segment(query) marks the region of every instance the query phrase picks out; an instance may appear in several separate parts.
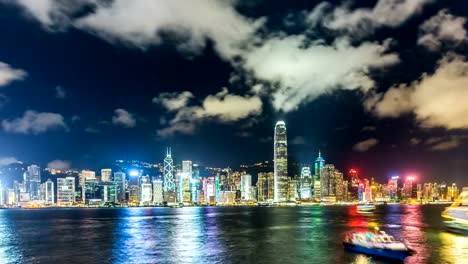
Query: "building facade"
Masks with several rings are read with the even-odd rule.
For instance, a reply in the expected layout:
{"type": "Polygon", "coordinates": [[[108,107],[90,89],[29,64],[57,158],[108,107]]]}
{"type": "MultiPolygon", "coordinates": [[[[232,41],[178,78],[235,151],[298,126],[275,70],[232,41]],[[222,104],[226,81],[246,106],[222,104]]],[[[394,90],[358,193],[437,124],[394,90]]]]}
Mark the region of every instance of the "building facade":
{"type": "Polygon", "coordinates": [[[288,186],[288,178],[287,155],[287,133],[286,126],[284,121],[278,121],[275,126],[274,135],[274,202],[284,202],[287,200],[288,186]]]}

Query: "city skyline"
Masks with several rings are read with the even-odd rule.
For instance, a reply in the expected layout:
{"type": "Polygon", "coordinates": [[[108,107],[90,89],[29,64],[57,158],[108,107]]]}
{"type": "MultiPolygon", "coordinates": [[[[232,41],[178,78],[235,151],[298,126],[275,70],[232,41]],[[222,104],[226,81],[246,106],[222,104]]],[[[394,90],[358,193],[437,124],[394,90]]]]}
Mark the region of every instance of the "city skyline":
{"type": "Polygon", "coordinates": [[[421,0],[411,6],[408,1],[377,0],[368,2],[276,1],[209,1],[196,5],[176,1],[132,2],[124,9],[120,1],[110,1],[107,6],[99,1],[82,1],[72,4],[62,1],[0,1],[0,104],[0,166],[16,161],[58,168],[99,169],[108,167],[115,160],[136,160],[163,163],[167,146],[172,148],[175,161],[191,160],[195,163],[218,167],[235,167],[273,159],[273,131],[276,121],[283,120],[288,128],[287,148],[289,164],[314,164],[318,150],[341,171],[357,167],[363,174],[383,180],[395,175],[415,175],[430,183],[444,178],[467,186],[468,157],[468,109],[465,103],[468,67],[466,21],[468,6],[464,1],[448,0],[441,1],[421,0]],[[179,10],[172,16],[156,16],[152,13],[141,14],[136,10],[179,10]]]}

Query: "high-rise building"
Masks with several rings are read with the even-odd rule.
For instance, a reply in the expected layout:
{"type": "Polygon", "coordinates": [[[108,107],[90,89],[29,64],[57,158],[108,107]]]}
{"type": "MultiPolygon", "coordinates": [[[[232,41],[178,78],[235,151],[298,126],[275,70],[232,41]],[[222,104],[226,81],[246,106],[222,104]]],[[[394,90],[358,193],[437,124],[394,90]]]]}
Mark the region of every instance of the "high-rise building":
{"type": "Polygon", "coordinates": [[[27,167],[27,170],[23,173],[25,188],[25,193],[29,193],[29,200],[34,201],[41,200],[41,193],[40,189],[41,179],[41,174],[40,167],[36,165],[32,165],[27,167]]]}
{"type": "Polygon", "coordinates": [[[258,176],[257,185],[256,183],[257,189],[257,200],[260,202],[269,202],[273,201],[274,197],[274,174],[271,172],[267,173],[259,173],[258,176]]]}
{"type": "Polygon", "coordinates": [[[289,179],[288,184],[288,195],[287,200],[290,201],[295,201],[299,199],[298,184],[299,184],[297,179],[289,179]]]}
{"type": "Polygon", "coordinates": [[[152,201],[153,200],[152,193],[153,195],[152,185],[149,179],[149,176],[142,176],[141,179],[141,193],[140,204],[143,205],[149,205],[152,201]]]}
{"type": "Polygon", "coordinates": [[[310,167],[302,167],[301,171],[300,182],[300,190],[299,195],[300,193],[300,199],[310,199],[312,196],[312,186],[313,188],[312,181],[312,177],[310,167]]]}
{"type": "Polygon", "coordinates": [[[215,204],[216,202],[216,197],[215,178],[213,177],[207,177],[203,179],[203,187],[204,199],[206,203],[211,204],[215,204]]]}
{"type": "Polygon", "coordinates": [[[153,203],[156,204],[162,204],[163,202],[163,181],[161,180],[153,180],[153,203]]]}
{"type": "Polygon", "coordinates": [[[111,179],[112,175],[112,170],[108,168],[104,168],[106,169],[101,169],[101,181],[105,182],[113,180],[111,179]]]}
{"type": "Polygon", "coordinates": [[[333,164],[326,164],[321,170],[320,174],[321,198],[322,200],[333,201],[343,201],[343,174],[336,169],[333,164]]]}
{"type": "Polygon", "coordinates": [[[313,181],[314,191],[314,197],[316,201],[320,201],[321,199],[321,171],[325,163],[325,160],[322,158],[321,153],[319,150],[318,156],[314,164],[314,177],[313,181]]]}
{"type": "Polygon", "coordinates": [[[79,185],[84,187],[85,179],[94,179],[96,178],[96,174],[95,171],[87,170],[82,170],[80,174],[79,175],[79,185]]]}
{"type": "Polygon", "coordinates": [[[193,168],[192,163],[193,165],[192,161],[188,160],[184,160],[186,161],[182,161],[182,172],[185,173],[189,173],[191,174],[193,170],[191,169],[193,168]]]}
{"type": "Polygon", "coordinates": [[[85,182],[83,187],[82,188],[83,195],[82,198],[82,202],[86,204],[90,204],[100,202],[104,199],[103,198],[101,194],[101,191],[99,187],[99,183],[98,179],[94,178],[85,178],[85,182]]]}
{"type": "Polygon", "coordinates": [[[52,179],[48,179],[47,181],[42,184],[41,185],[42,192],[41,192],[43,197],[42,198],[45,204],[50,205],[55,203],[54,183],[50,180],[52,179]]]}
{"type": "Polygon", "coordinates": [[[171,191],[175,191],[174,172],[173,160],[171,154],[171,149],[167,148],[166,156],[164,160],[164,191],[166,192],[171,191]]]}
{"type": "Polygon", "coordinates": [[[128,202],[131,204],[135,205],[139,205],[140,203],[140,192],[142,171],[131,170],[129,174],[128,185],[128,202]]]}
{"type": "Polygon", "coordinates": [[[275,126],[274,137],[274,202],[284,202],[287,200],[288,184],[287,154],[287,135],[286,126],[284,121],[278,121],[275,126]]]}
{"type": "Polygon", "coordinates": [[[250,200],[252,199],[251,195],[252,177],[250,174],[246,174],[241,176],[241,188],[240,186],[241,192],[241,199],[244,200],[250,200]]]}
{"type": "Polygon", "coordinates": [[[76,202],[75,201],[75,177],[68,177],[64,178],[57,178],[57,203],[60,205],[71,205],[76,202]]]}
{"type": "Polygon", "coordinates": [[[125,193],[126,195],[126,174],[122,172],[115,172],[114,175],[114,180],[116,187],[116,198],[117,202],[120,202],[126,200],[125,193]]]}

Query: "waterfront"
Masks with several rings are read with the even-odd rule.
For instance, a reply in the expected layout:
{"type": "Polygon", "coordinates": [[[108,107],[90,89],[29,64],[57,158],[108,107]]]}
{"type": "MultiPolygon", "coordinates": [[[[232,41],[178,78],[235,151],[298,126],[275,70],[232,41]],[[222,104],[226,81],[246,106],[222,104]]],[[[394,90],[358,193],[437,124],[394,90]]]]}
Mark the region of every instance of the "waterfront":
{"type": "Polygon", "coordinates": [[[374,214],[363,215],[356,212],[354,206],[272,207],[197,207],[175,208],[123,208],[105,209],[79,208],[65,209],[16,209],[0,211],[0,263],[7,263],[386,263],[355,254],[344,252],[340,242],[347,230],[366,230],[368,226],[377,225],[396,237],[407,240],[418,253],[407,259],[406,263],[457,263],[462,259],[468,259],[468,238],[444,231],[440,214],[444,207],[439,205],[389,205],[380,207],[374,214]]]}

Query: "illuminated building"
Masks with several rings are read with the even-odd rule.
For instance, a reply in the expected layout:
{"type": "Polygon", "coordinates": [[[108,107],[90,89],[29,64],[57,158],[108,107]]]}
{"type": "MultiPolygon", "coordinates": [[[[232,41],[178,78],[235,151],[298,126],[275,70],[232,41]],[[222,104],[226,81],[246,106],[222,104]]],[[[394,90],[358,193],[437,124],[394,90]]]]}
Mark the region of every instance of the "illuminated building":
{"type": "Polygon", "coordinates": [[[300,182],[300,198],[303,199],[310,199],[312,196],[312,177],[310,167],[302,167],[301,171],[300,182]]]}
{"type": "Polygon", "coordinates": [[[141,192],[140,205],[149,205],[152,201],[153,200],[152,193],[153,195],[152,185],[149,179],[149,176],[142,176],[141,179],[141,192]]]}
{"type": "Polygon", "coordinates": [[[51,181],[51,179],[48,179],[47,181],[42,184],[41,183],[42,195],[42,199],[46,205],[47,204],[50,205],[50,204],[54,204],[55,200],[54,189],[54,182],[51,181]]]}
{"type": "Polygon", "coordinates": [[[322,158],[321,153],[319,150],[318,156],[314,164],[314,177],[313,181],[314,187],[314,197],[316,201],[320,201],[321,199],[321,171],[325,163],[325,160],[322,158]]]}
{"type": "Polygon", "coordinates": [[[247,174],[241,176],[241,188],[240,186],[241,192],[241,199],[244,200],[250,200],[252,199],[251,195],[252,177],[251,175],[247,174]]]}
{"type": "Polygon", "coordinates": [[[401,193],[402,198],[407,199],[409,199],[416,198],[417,194],[416,196],[417,189],[416,191],[416,185],[414,184],[415,178],[411,176],[409,177],[407,177],[403,185],[403,187],[401,193]]]}
{"type": "Polygon", "coordinates": [[[186,161],[182,161],[182,171],[180,179],[181,179],[182,198],[181,202],[188,203],[192,202],[192,190],[191,186],[192,182],[192,161],[188,160],[184,160],[186,161]]]}
{"type": "Polygon", "coordinates": [[[171,149],[167,148],[166,156],[164,160],[164,191],[166,192],[171,191],[175,191],[174,175],[174,171],[173,160],[171,154],[171,149]]]}
{"type": "Polygon", "coordinates": [[[75,178],[73,177],[68,177],[64,178],[57,178],[57,203],[60,205],[71,205],[76,202],[75,201],[75,178]]]}
{"type": "Polygon", "coordinates": [[[111,181],[112,171],[112,170],[107,168],[105,169],[101,169],[101,181],[105,182],[110,181],[111,181]]]}
{"type": "Polygon", "coordinates": [[[82,170],[80,174],[79,175],[79,186],[84,186],[85,182],[85,179],[94,179],[96,178],[95,171],[87,170],[82,170]]]}
{"type": "Polygon", "coordinates": [[[298,185],[298,181],[294,179],[289,179],[288,184],[288,193],[287,200],[290,201],[295,201],[299,199],[298,185]]]}
{"type": "Polygon", "coordinates": [[[29,200],[34,201],[42,200],[41,199],[41,193],[40,189],[41,181],[41,176],[40,167],[36,165],[32,165],[27,167],[27,170],[23,173],[24,183],[26,188],[25,192],[29,194],[29,200]]]}
{"type": "Polygon", "coordinates": [[[287,200],[287,193],[288,185],[287,187],[288,180],[287,157],[287,134],[286,127],[284,121],[278,121],[275,126],[274,137],[274,202],[283,202],[287,200]]]}
{"type": "Polygon", "coordinates": [[[215,204],[216,202],[216,195],[215,182],[215,178],[213,177],[207,177],[203,179],[203,187],[204,199],[206,203],[211,204],[215,204]]]}
{"type": "Polygon", "coordinates": [[[273,201],[274,197],[274,174],[271,172],[267,173],[259,173],[258,176],[257,185],[256,183],[257,189],[257,200],[261,202],[268,202],[273,201]]]}
{"type": "Polygon", "coordinates": [[[450,187],[449,186],[447,192],[448,192],[447,196],[448,194],[448,199],[450,199],[450,201],[454,201],[458,196],[459,195],[459,191],[456,184],[454,182],[450,187]]]}
{"type": "Polygon", "coordinates": [[[114,175],[114,180],[116,187],[116,198],[117,202],[121,202],[125,200],[126,200],[125,193],[126,195],[126,174],[122,172],[115,172],[114,175]]]}
{"type": "Polygon", "coordinates": [[[184,160],[186,161],[182,161],[182,172],[185,173],[189,173],[191,174],[193,170],[192,169],[192,161],[188,160],[184,160]]]}
{"type": "Polygon", "coordinates": [[[199,203],[200,201],[201,184],[200,177],[200,168],[198,164],[193,164],[192,168],[192,172],[191,187],[190,185],[191,190],[192,202],[195,204],[199,203]]]}
{"type": "Polygon", "coordinates": [[[228,205],[230,204],[234,204],[236,199],[236,192],[234,191],[220,191],[219,196],[219,203],[228,205]]]}
{"type": "Polygon", "coordinates": [[[320,176],[321,200],[332,201],[343,201],[343,174],[336,169],[333,164],[327,164],[321,169],[320,176]]]}
{"type": "Polygon", "coordinates": [[[6,200],[7,205],[11,206],[16,205],[17,201],[16,197],[16,193],[14,189],[11,188],[7,190],[7,202],[6,200]]]}
{"type": "Polygon", "coordinates": [[[83,199],[83,203],[88,204],[94,203],[103,200],[100,192],[99,185],[99,181],[95,178],[86,178],[83,190],[84,194],[82,198],[83,199]]]}
{"type": "Polygon", "coordinates": [[[129,172],[128,187],[128,202],[131,204],[135,205],[139,205],[140,203],[140,196],[141,176],[141,171],[136,170],[132,170],[129,172]]]}
{"type": "Polygon", "coordinates": [[[162,204],[163,202],[163,181],[161,180],[153,180],[153,203],[156,204],[162,204]]]}
{"type": "Polygon", "coordinates": [[[220,200],[220,193],[221,189],[220,180],[219,174],[218,173],[215,177],[215,198],[216,202],[219,202],[220,200]]]}
{"type": "Polygon", "coordinates": [[[398,190],[399,176],[392,176],[389,181],[388,184],[390,199],[394,200],[398,200],[399,198],[398,194],[398,190]]]}

